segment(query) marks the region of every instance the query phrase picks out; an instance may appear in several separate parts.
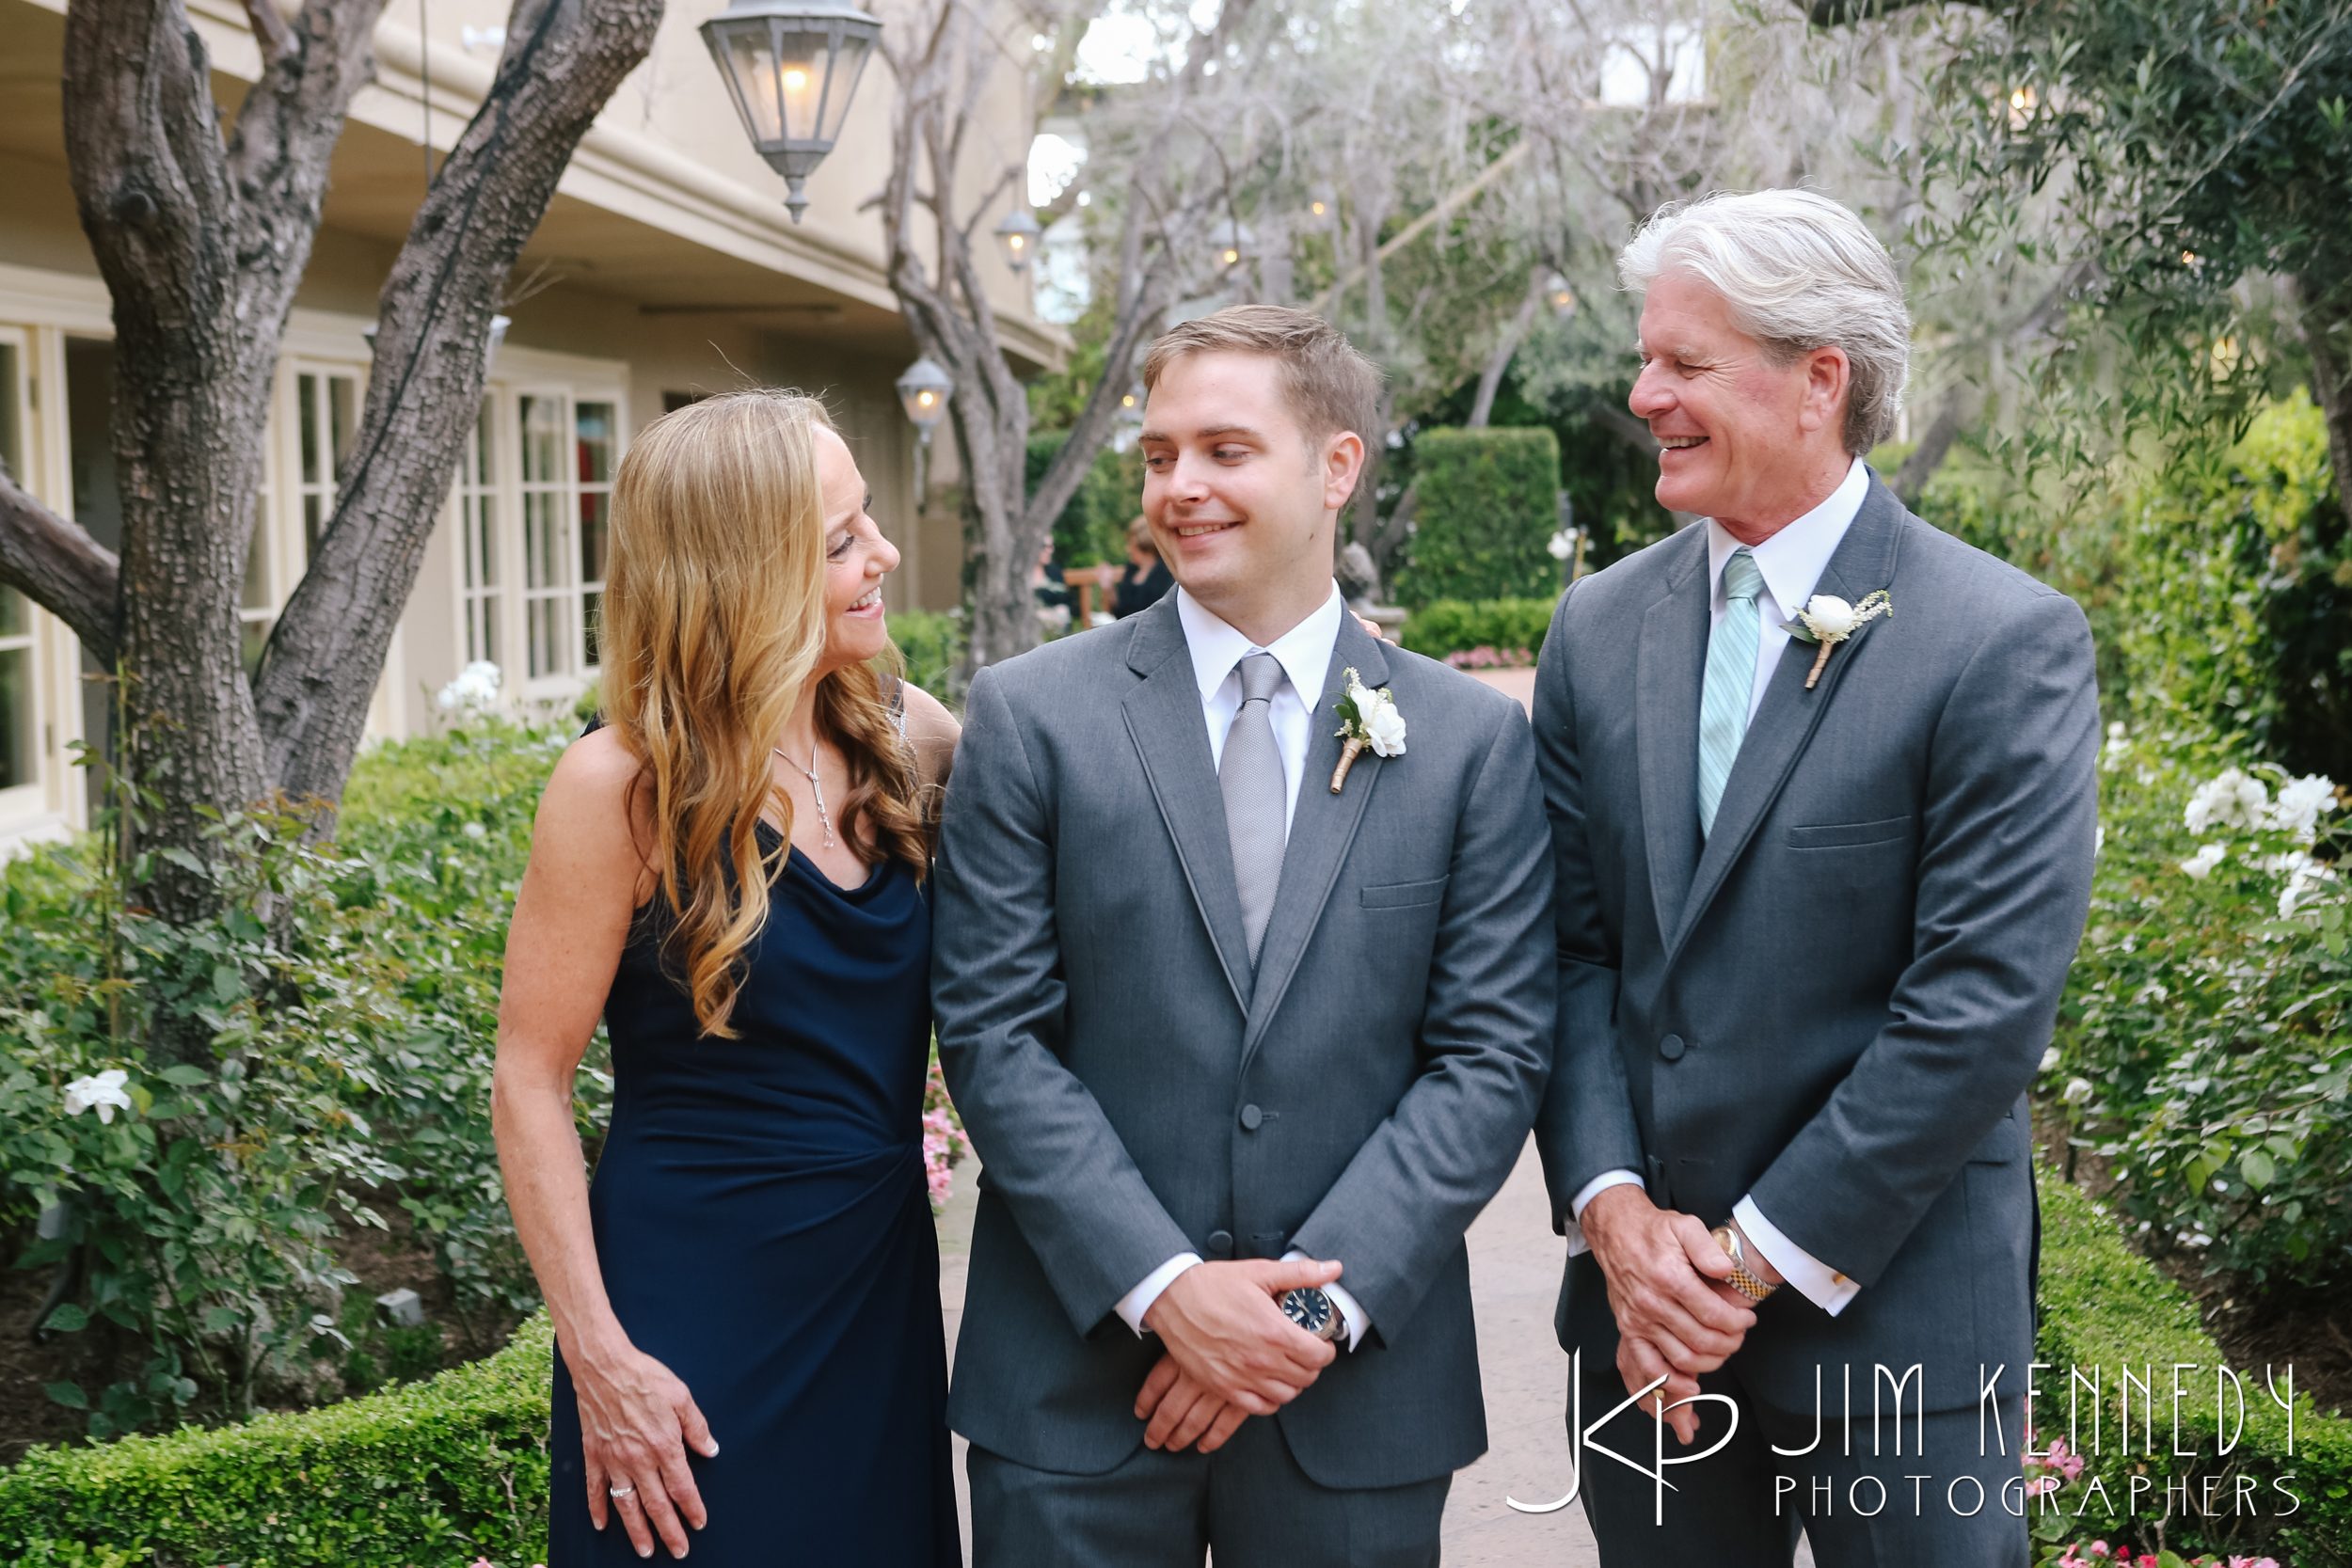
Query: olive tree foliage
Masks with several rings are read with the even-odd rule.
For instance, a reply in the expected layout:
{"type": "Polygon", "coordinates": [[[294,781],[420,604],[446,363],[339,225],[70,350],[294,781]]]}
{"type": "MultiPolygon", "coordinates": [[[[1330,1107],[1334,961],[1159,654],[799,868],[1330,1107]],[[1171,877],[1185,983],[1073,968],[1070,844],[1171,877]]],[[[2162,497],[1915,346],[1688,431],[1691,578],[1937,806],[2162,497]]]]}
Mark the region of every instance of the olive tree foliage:
{"type": "Polygon", "coordinates": [[[991,95],[1020,84],[1031,107],[1053,104],[1065,90],[1078,41],[1103,8],[1098,1],[906,0],[876,7],[885,24],[881,48],[895,78],[892,168],[880,200],[891,283],[918,347],[954,378],[947,414],[964,476],[970,608],[968,659],[975,670],[1034,647],[1041,636],[1027,582],[1032,563],[1117,424],[1135,362],[1197,273],[1217,212],[1230,206],[1223,179],[1236,138],[1248,142],[1253,0],[1227,0],[1203,26],[1188,12],[1171,12],[1175,41],[1147,80],[1123,95],[1130,134],[1123,151],[1090,187],[1104,198],[1104,285],[1112,296],[1104,372],[1087,393],[1069,436],[1031,494],[1025,480],[1030,402],[1001,347],[979,254],[993,243],[983,229],[1023,187],[1029,137],[1002,143],[988,118],[991,95]]]}
{"type": "Polygon", "coordinates": [[[143,823],[150,902],[174,920],[204,916],[217,896],[194,865],[208,815],[278,793],[331,801],[340,796],[387,653],[483,390],[489,325],[519,251],[538,224],[579,138],[654,40],[661,0],[517,0],[491,91],[435,177],[382,291],[368,396],[331,516],[249,682],[242,666],[236,609],[251,538],[273,375],[290,310],[315,241],[331,157],[355,95],[373,79],[372,40],[384,0],[308,0],[289,18],[269,0],[246,4],[264,68],[233,116],[214,101],[206,52],[182,0],[72,0],[65,17],[63,128],[78,214],[112,298],[118,365],[111,440],[122,484],[121,549],[118,556],[0,474],[0,578],[62,618],[99,661],[121,672],[152,805],[143,823]]]}
{"type": "MultiPolygon", "coordinates": [[[[2352,468],[2352,277],[2341,261],[2352,241],[2352,0],[2030,0],[2018,4],[1937,11],[1950,55],[1937,74],[1926,171],[1940,189],[1928,243],[1959,264],[2027,266],[2058,278],[2045,347],[2023,368],[2035,417],[2019,451],[2061,472],[2095,472],[2138,433],[2235,435],[2254,401],[2308,368],[2338,474],[2352,468]]],[[[1823,6],[1819,19],[1847,26],[1842,11],[1823,6]]]]}

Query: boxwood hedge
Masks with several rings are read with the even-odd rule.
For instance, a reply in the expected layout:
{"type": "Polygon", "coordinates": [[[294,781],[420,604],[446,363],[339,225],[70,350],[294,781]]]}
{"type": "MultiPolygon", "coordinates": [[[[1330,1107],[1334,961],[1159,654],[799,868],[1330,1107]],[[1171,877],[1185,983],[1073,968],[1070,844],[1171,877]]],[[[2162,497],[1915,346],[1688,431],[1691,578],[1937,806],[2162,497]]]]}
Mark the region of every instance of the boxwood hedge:
{"type": "Polygon", "coordinates": [[[298,1415],[265,1415],[246,1424],[126,1439],[103,1446],[37,1449],[0,1479],[0,1561],[26,1565],[280,1568],[461,1568],[479,1558],[510,1568],[544,1562],[548,1477],[548,1438],[551,1331],[543,1313],[530,1321],[500,1354],[417,1384],[298,1415]]]}
{"type": "MultiPolygon", "coordinates": [[[[267,1416],[243,1426],[132,1438],[105,1446],[37,1449],[0,1479],[0,1561],[75,1568],[459,1568],[480,1557],[501,1568],[544,1561],[548,1464],[547,1434],[551,1330],[539,1315],[499,1354],[420,1384],[297,1416],[267,1416]]],[[[2230,1454],[2218,1455],[2211,1402],[2200,1398],[2183,1408],[2179,1443],[2198,1457],[2173,1459],[2169,1403],[2157,1421],[2158,1456],[2122,1452],[2112,1423],[2115,1378],[2122,1365],[2168,1388],[2173,1365],[2195,1366],[2209,1383],[2219,1354],[2186,1294],[2124,1244],[2112,1219],[2074,1186],[2043,1174],[2040,1440],[2064,1435],[2067,1367],[2098,1367],[2109,1405],[2104,1447],[2066,1486],[2032,1507],[2041,1539],[2136,1541],[2147,1548],[2271,1553],[2295,1568],[2342,1568],[2352,1563],[2352,1421],[2321,1415],[2299,1394],[2289,1451],[2287,1418],[2249,1377],[2243,1432],[2230,1454]],[[2250,1515],[2157,1514],[2169,1483],[2199,1499],[2210,1476],[2218,1498],[2234,1497],[2237,1476],[2253,1477],[2266,1508],[2250,1515]],[[2300,1498],[2291,1512],[2277,1492],[2274,1478],[2300,1498]],[[2149,1478],[2130,1513],[2133,1476],[2149,1478]]]]}
{"type": "MultiPolygon", "coordinates": [[[[2344,1568],[2352,1562],[2352,1420],[2321,1415],[2307,1393],[2296,1393],[2289,1448],[2289,1416],[2265,1393],[2262,1369],[2245,1369],[2245,1420],[2230,1453],[2219,1454],[2214,1395],[2220,1353],[2201,1325],[2197,1306],[2184,1291],[2124,1243],[2114,1218],[2077,1189],[2044,1170],[2042,1176],[2042,1237],[2039,1355],[2038,1443],[2067,1433],[2069,1367],[2096,1370],[2106,1402],[2102,1453],[2087,1454],[2081,1474],[2032,1511],[2041,1539],[2137,1541],[2144,1549],[2273,1555],[2293,1568],[2344,1568]],[[2116,1433],[2117,1382],[2125,1366],[2155,1389],[2154,1457],[2144,1452],[2143,1405],[2135,1404],[2132,1452],[2125,1453],[2116,1433]],[[2196,1396],[2179,1408],[2179,1436],[2173,1437],[2169,1392],[2175,1365],[2196,1396]],[[2251,1478],[2260,1507],[2231,1513],[2240,1477],[2251,1478]],[[2216,1516],[2183,1511],[2184,1497],[2201,1506],[2211,1478],[2216,1516]],[[2133,1478],[2142,1478],[2137,1513],[2130,1512],[2133,1478]],[[2274,1480],[2300,1499],[2291,1506],[2274,1480]]],[[[2089,1447],[2089,1400],[2085,1395],[2079,1437],[2089,1447]]],[[[2228,1426],[2238,1427],[2233,1401],[2228,1426]]]]}

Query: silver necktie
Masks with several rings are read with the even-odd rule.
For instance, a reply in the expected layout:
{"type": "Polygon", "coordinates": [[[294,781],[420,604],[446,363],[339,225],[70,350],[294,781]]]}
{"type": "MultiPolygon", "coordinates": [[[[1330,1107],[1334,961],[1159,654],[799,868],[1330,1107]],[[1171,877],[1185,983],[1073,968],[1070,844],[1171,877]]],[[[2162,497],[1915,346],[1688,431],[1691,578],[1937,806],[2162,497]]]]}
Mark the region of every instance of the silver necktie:
{"type": "Polygon", "coordinates": [[[1262,652],[1247,655],[1237,665],[1244,697],[1229,730],[1220,759],[1219,777],[1248,953],[1254,967],[1279,884],[1287,838],[1286,816],[1287,793],[1282,761],[1270,721],[1270,700],[1286,677],[1281,664],[1272,655],[1262,652]]]}

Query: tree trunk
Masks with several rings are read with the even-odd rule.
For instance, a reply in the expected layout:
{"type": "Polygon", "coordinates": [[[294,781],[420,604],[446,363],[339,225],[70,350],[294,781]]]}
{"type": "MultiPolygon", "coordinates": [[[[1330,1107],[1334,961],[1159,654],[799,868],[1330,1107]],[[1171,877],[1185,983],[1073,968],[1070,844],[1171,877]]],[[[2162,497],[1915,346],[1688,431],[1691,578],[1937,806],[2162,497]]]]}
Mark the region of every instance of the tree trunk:
{"type": "Polygon", "coordinates": [[[388,654],[483,396],[489,329],[508,276],[545,213],[574,149],[612,92],[650,50],[661,18],[661,0],[520,0],[509,21],[509,40],[487,98],[435,177],[382,292],[373,372],[352,453],[338,479],[337,505],[307,573],[280,614],[254,686],[270,778],[294,797],[338,800],[388,654]]]}
{"type": "MultiPolygon", "coordinates": [[[[309,256],[333,143],[351,98],[373,73],[369,41],[382,0],[310,0],[280,50],[264,40],[266,68],[223,144],[202,46],[179,0],[73,0],[65,22],[63,99],[65,140],[79,215],[113,299],[118,372],[110,439],[120,477],[123,542],[118,579],[119,656],[147,778],[159,801],[144,827],[159,846],[193,846],[204,824],[201,807],[248,803],[270,788],[262,738],[241,663],[236,613],[259,486],[269,394],[284,324],[309,256]]],[[[160,859],[146,895],[167,918],[190,919],[213,907],[215,893],[197,873],[160,859]]]]}
{"type": "MultiPolygon", "coordinates": [[[[63,93],[66,149],[79,215],[113,299],[118,374],[111,439],[121,480],[123,546],[119,559],[0,476],[0,578],[65,619],[94,656],[124,672],[145,783],[159,801],[141,826],[149,848],[194,847],[213,810],[238,808],[277,789],[330,801],[340,795],[372,696],[480,398],[489,319],[516,255],[540,219],[573,148],[611,92],[652,45],[660,0],[521,0],[491,96],[436,180],[386,286],[368,404],[317,559],[282,613],[256,686],[244,677],[236,610],[252,534],[272,386],[287,317],[311,251],[332,155],[353,97],[373,76],[371,40],[384,0],[309,0],[290,24],[269,0],[246,0],[264,66],[224,140],[203,49],[181,0],[72,0],[66,18],[63,93]]],[[[159,856],[144,895],[165,917],[187,921],[216,907],[203,876],[159,856]]]]}

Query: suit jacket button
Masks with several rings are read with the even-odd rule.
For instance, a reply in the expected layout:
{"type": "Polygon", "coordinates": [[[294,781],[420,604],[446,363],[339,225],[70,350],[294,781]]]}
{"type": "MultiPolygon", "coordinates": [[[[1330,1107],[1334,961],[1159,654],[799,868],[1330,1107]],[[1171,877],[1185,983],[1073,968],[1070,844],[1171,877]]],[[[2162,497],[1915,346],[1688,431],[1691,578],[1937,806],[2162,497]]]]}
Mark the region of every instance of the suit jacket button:
{"type": "Polygon", "coordinates": [[[1218,1229],[1211,1232],[1206,1239],[1207,1251],[1211,1256],[1220,1259],[1231,1259],[1233,1247],[1233,1238],[1229,1231],[1218,1229]]]}
{"type": "Polygon", "coordinates": [[[1263,1119],[1263,1114],[1259,1106],[1252,1102],[1242,1107],[1239,1116],[1240,1124],[1245,1130],[1253,1132],[1259,1129],[1263,1119]]]}
{"type": "Polygon", "coordinates": [[[1665,1060],[1669,1062],[1678,1061],[1684,1055],[1686,1048],[1684,1040],[1677,1035],[1670,1034],[1662,1038],[1659,1045],[1659,1053],[1665,1060]]]}

